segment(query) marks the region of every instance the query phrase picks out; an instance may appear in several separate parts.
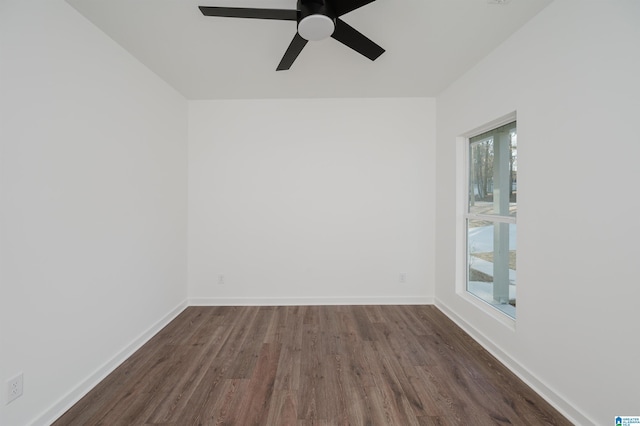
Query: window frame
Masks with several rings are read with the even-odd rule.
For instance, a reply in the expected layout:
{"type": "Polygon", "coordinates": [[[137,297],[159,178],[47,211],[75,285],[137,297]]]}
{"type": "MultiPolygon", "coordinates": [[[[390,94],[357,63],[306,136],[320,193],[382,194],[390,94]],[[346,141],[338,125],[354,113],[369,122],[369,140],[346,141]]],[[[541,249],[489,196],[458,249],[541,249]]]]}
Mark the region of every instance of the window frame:
{"type": "Polygon", "coordinates": [[[468,265],[468,220],[487,220],[494,223],[500,223],[517,224],[517,216],[508,216],[488,214],[469,213],[469,194],[471,181],[470,176],[470,154],[471,138],[501,127],[515,121],[518,129],[517,112],[513,112],[474,129],[458,137],[456,141],[457,173],[457,180],[456,191],[458,195],[456,213],[457,222],[456,243],[456,294],[471,304],[509,328],[515,330],[515,318],[470,292],[467,288],[469,270],[468,265]]]}

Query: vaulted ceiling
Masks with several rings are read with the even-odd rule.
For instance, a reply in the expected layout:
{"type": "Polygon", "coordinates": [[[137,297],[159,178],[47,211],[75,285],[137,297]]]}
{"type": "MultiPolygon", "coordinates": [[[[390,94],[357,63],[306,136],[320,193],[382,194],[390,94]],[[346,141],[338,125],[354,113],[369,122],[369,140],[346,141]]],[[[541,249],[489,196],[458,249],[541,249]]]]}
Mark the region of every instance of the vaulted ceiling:
{"type": "Polygon", "coordinates": [[[394,97],[435,96],[475,64],[553,0],[509,0],[497,5],[495,0],[378,0],[343,16],[343,20],[384,48],[386,52],[373,62],[332,39],[308,43],[290,70],[276,72],[276,67],[296,32],[296,22],[292,21],[207,17],[202,15],[197,6],[217,6],[296,9],[296,0],[66,0],[77,10],[149,68],[189,99],[302,98],[329,97],[394,97]]]}

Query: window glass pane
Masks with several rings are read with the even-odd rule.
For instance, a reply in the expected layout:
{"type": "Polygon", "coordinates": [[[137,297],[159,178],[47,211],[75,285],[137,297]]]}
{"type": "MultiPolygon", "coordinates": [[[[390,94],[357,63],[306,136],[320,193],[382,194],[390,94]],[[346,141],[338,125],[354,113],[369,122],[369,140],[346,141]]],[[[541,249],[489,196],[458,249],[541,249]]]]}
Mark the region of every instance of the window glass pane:
{"type": "Polygon", "coordinates": [[[469,164],[469,192],[468,196],[469,204],[468,212],[472,214],[515,216],[517,211],[517,141],[516,124],[514,122],[470,139],[469,164]]]}
{"type": "Polygon", "coordinates": [[[468,221],[467,274],[467,291],[515,318],[516,292],[516,224],[502,223],[472,219],[468,221]]]}
{"type": "Polygon", "coordinates": [[[473,137],[469,141],[468,183],[467,236],[467,291],[510,316],[515,318],[516,306],[516,228],[515,220],[517,212],[517,136],[516,121],[473,137]]]}

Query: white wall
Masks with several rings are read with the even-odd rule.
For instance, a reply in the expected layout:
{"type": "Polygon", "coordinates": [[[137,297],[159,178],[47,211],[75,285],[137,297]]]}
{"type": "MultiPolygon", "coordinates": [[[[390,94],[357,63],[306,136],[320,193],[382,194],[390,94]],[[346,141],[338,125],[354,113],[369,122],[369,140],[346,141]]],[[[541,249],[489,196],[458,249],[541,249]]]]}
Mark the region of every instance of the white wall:
{"type": "Polygon", "coordinates": [[[7,406],[2,392],[0,425],[46,424],[125,355],[178,310],[186,300],[186,256],[187,104],[185,100],[61,0],[2,0],[0,7],[0,117],[1,121],[0,170],[0,225],[1,339],[0,384],[19,371],[24,373],[24,395],[7,406]]]}
{"type": "Polygon", "coordinates": [[[209,304],[248,303],[414,303],[431,301],[433,296],[435,137],[435,101],[431,99],[321,99],[317,100],[190,101],[189,168],[189,295],[193,303],[209,304]],[[399,283],[399,273],[406,273],[406,284],[399,283]],[[224,283],[219,283],[219,275],[224,275],[224,283]]]}
{"type": "Polygon", "coordinates": [[[579,424],[612,424],[614,416],[640,413],[640,369],[638,365],[640,342],[638,256],[639,223],[637,219],[640,143],[637,123],[640,116],[640,2],[634,1],[557,0],[438,98],[437,145],[436,302],[579,424]],[[501,324],[455,293],[456,267],[456,137],[517,109],[518,118],[518,171],[519,189],[518,236],[518,304],[515,331],[501,324]]]}

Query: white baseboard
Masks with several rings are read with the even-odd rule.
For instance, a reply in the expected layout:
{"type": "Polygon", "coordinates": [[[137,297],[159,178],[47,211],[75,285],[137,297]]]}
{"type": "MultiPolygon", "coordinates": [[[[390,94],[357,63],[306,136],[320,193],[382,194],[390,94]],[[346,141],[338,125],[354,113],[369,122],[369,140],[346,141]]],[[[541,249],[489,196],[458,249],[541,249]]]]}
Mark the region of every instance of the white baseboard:
{"type": "Polygon", "coordinates": [[[142,333],[129,344],[119,352],[110,360],[100,367],[86,379],[55,403],[41,415],[31,423],[33,425],[50,425],[83,397],[107,376],[111,373],[135,352],[139,349],[163,328],[174,319],[188,306],[187,301],[183,301],[158,321],[142,333]]]}
{"type": "Polygon", "coordinates": [[[189,306],[288,306],[303,305],[307,306],[330,305],[425,305],[434,303],[434,298],[426,296],[408,296],[406,297],[323,297],[295,298],[277,297],[271,298],[267,297],[259,298],[217,298],[213,297],[199,298],[189,298],[189,306]]]}
{"type": "Polygon", "coordinates": [[[522,380],[538,394],[562,414],[576,426],[591,426],[597,424],[571,405],[556,392],[540,380],[524,366],[512,358],[490,339],[459,316],[441,301],[436,299],[434,303],[440,310],[511,371],[522,380]]]}

